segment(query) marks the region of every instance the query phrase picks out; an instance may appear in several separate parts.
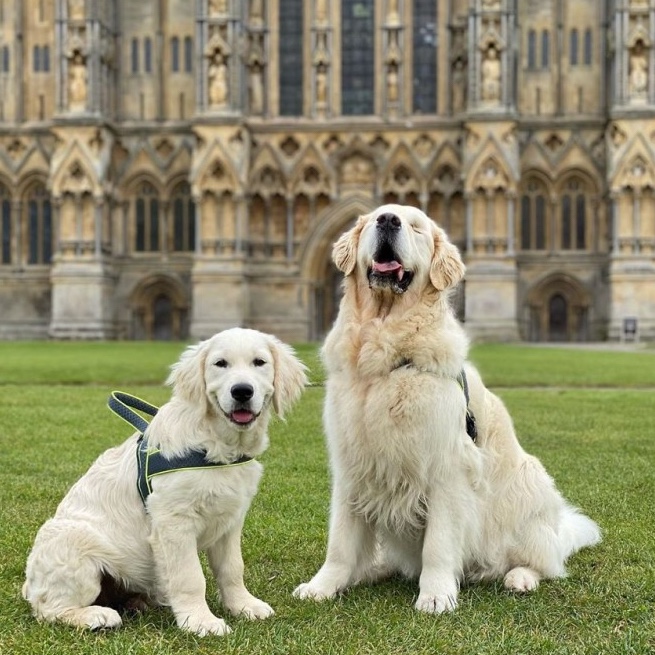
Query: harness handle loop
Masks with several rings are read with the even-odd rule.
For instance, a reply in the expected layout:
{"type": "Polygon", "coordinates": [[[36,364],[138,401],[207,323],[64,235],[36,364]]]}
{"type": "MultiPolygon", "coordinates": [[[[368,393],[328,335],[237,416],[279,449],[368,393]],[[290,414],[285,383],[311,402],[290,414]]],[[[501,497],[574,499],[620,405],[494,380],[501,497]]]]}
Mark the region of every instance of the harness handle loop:
{"type": "Polygon", "coordinates": [[[133,427],[140,433],[143,434],[149,425],[148,421],[132,410],[137,410],[153,417],[157,414],[159,408],[137,397],[127,393],[119,391],[112,391],[107,403],[110,410],[133,427]]]}

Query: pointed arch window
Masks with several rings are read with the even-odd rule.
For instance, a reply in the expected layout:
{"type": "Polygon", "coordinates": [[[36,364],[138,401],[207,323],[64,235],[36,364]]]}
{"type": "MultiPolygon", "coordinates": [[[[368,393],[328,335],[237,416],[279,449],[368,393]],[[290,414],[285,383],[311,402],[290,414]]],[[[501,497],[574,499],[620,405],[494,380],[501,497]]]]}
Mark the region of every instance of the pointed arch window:
{"type": "Polygon", "coordinates": [[[27,240],[27,264],[50,264],[52,256],[53,229],[51,205],[49,194],[43,184],[37,184],[27,194],[25,206],[25,217],[27,240]]]}
{"type": "Polygon", "coordinates": [[[184,39],[184,69],[186,73],[191,73],[193,70],[193,42],[191,36],[186,36],[184,39]]]}
{"type": "Polygon", "coordinates": [[[591,66],[592,62],[593,48],[592,33],[591,29],[587,28],[584,33],[583,54],[583,62],[585,66],[591,66]]]}
{"type": "Polygon", "coordinates": [[[528,32],[528,69],[532,69],[536,68],[537,55],[536,50],[536,40],[537,38],[536,31],[531,28],[528,32]]]}
{"type": "Polygon", "coordinates": [[[417,113],[434,113],[436,109],[437,83],[437,3],[432,0],[414,0],[413,23],[413,111],[417,113]]]}
{"type": "Polygon", "coordinates": [[[538,180],[532,179],[527,182],[525,191],[521,198],[520,233],[520,244],[521,250],[546,250],[546,201],[547,195],[545,186],[538,180]]]}
{"type": "Polygon", "coordinates": [[[179,72],[180,68],[180,42],[178,36],[173,36],[171,39],[171,72],[179,72]]]}
{"type": "Polygon", "coordinates": [[[152,73],[152,40],[150,37],[146,37],[144,41],[144,73],[152,73]]]}
{"type": "Polygon", "coordinates": [[[570,37],[569,60],[571,66],[578,66],[578,51],[579,33],[577,28],[573,28],[570,32],[570,37]]]}
{"type": "Polygon", "coordinates": [[[587,231],[589,203],[584,182],[578,178],[572,178],[566,184],[561,199],[560,234],[560,246],[562,250],[585,250],[587,246],[587,231]]]}
{"type": "Polygon", "coordinates": [[[186,183],[182,183],[175,190],[172,196],[173,218],[172,251],[193,251],[195,248],[195,207],[192,199],[189,185],[186,183]]]}
{"type": "Polygon", "coordinates": [[[541,69],[548,69],[550,65],[550,34],[548,30],[543,30],[541,37],[541,69]]]}
{"type": "Polygon", "coordinates": [[[133,38],[131,42],[131,73],[139,73],[139,41],[137,38],[133,38]]]}
{"type": "Polygon", "coordinates": [[[280,116],[300,116],[303,112],[303,22],[304,18],[303,9],[305,3],[301,0],[280,0],[279,19],[280,42],[279,49],[280,70],[279,79],[280,105],[280,116]]]}
{"type": "Polygon", "coordinates": [[[157,192],[153,185],[147,182],[143,182],[140,186],[137,192],[135,203],[135,250],[138,252],[154,252],[160,250],[160,222],[159,201],[157,192]]]}
{"type": "Polygon", "coordinates": [[[341,7],[342,72],[341,84],[342,100],[342,114],[347,115],[365,115],[374,113],[374,84],[376,76],[374,54],[375,28],[375,0],[342,0],[341,7]]]}
{"type": "Polygon", "coordinates": [[[9,191],[4,185],[0,185],[0,209],[1,231],[2,245],[0,263],[4,265],[11,263],[12,214],[11,197],[9,191]]]}
{"type": "Polygon", "coordinates": [[[10,72],[10,49],[6,44],[2,49],[2,72],[6,73],[10,72]]]}

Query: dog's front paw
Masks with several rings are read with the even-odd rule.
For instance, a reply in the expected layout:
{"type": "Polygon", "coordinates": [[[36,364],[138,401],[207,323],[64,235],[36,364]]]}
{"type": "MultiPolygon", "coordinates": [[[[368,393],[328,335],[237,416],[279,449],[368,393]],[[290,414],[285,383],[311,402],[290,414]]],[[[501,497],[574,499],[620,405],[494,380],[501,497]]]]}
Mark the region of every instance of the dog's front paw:
{"type": "Polygon", "coordinates": [[[265,619],[274,615],[274,610],[265,602],[254,597],[246,604],[232,612],[235,615],[242,616],[250,620],[265,619]]]}
{"type": "Polygon", "coordinates": [[[534,590],[538,586],[540,579],[539,574],[534,570],[524,567],[516,567],[508,572],[505,576],[504,581],[505,588],[511,591],[522,593],[528,592],[534,590]]]}
{"type": "Polygon", "coordinates": [[[322,601],[336,597],[337,589],[327,589],[316,584],[312,581],[309,582],[301,584],[294,590],[293,595],[295,597],[303,600],[308,599],[316,601],[322,601]]]}
{"type": "Polygon", "coordinates": [[[420,593],[417,601],[414,607],[419,611],[431,614],[440,614],[446,612],[455,610],[457,606],[457,598],[456,594],[438,594],[420,593]]]}
{"type": "Polygon", "coordinates": [[[207,616],[189,615],[185,617],[179,617],[177,620],[178,626],[184,630],[191,632],[199,636],[204,637],[210,635],[222,636],[230,633],[231,630],[224,620],[214,616],[212,613],[207,616]]]}

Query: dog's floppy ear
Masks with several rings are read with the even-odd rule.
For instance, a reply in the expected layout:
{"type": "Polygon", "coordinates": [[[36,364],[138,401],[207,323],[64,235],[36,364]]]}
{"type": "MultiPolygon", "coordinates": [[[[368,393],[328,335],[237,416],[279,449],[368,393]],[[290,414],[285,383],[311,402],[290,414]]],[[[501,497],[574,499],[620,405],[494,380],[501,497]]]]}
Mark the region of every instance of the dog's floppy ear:
{"type": "Polygon", "coordinates": [[[464,276],[465,272],[465,266],[461,258],[459,251],[456,246],[451,243],[442,229],[435,226],[434,246],[435,246],[430,268],[430,281],[437,290],[442,291],[455,286],[464,276]]]}
{"type": "Polygon", "coordinates": [[[165,383],[173,388],[174,394],[192,402],[196,402],[205,397],[205,380],[204,369],[207,350],[207,341],[202,341],[196,345],[189,346],[182,354],[177,362],[171,366],[171,371],[165,383]]]}
{"type": "Polygon", "coordinates": [[[360,216],[357,221],[354,227],[342,234],[333,246],[332,257],[334,262],[338,269],[346,275],[350,275],[354,270],[356,265],[358,244],[360,235],[368,216],[360,216]]]}
{"type": "Polygon", "coordinates": [[[293,349],[272,335],[268,335],[270,348],[272,354],[274,367],[274,378],[273,407],[278,416],[283,418],[285,412],[298,400],[308,381],[306,375],[307,367],[297,358],[293,349]]]}

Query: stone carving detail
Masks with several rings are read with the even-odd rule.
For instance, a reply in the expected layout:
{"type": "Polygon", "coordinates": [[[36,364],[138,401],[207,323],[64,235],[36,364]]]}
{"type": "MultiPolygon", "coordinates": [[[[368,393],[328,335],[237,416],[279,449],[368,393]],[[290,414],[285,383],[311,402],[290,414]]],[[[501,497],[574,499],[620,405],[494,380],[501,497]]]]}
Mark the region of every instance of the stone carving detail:
{"type": "Polygon", "coordinates": [[[69,20],[85,20],[85,0],[68,0],[68,16],[69,20]]]}
{"type": "Polygon", "coordinates": [[[81,50],[75,50],[69,59],[68,70],[68,86],[69,110],[73,112],[81,112],[86,109],[87,97],[87,71],[86,58],[81,50]]]}
{"type": "Polygon", "coordinates": [[[484,102],[493,103],[499,103],[501,96],[501,75],[502,71],[499,50],[496,44],[492,42],[486,48],[483,52],[482,69],[482,87],[481,98],[484,102]]]}
{"type": "Polygon", "coordinates": [[[314,49],[312,59],[314,70],[314,100],[315,114],[322,118],[327,115],[329,107],[329,76],[330,58],[328,45],[330,28],[328,19],[327,0],[320,0],[316,3],[314,23],[314,49]]]}
{"type": "Polygon", "coordinates": [[[224,54],[220,49],[216,49],[211,57],[208,72],[209,87],[208,98],[210,107],[215,109],[224,108],[227,104],[229,96],[228,68],[226,58],[224,54]]]}
{"type": "Polygon", "coordinates": [[[629,51],[629,94],[632,102],[646,101],[648,87],[648,51],[643,40],[638,39],[629,51]]]}

